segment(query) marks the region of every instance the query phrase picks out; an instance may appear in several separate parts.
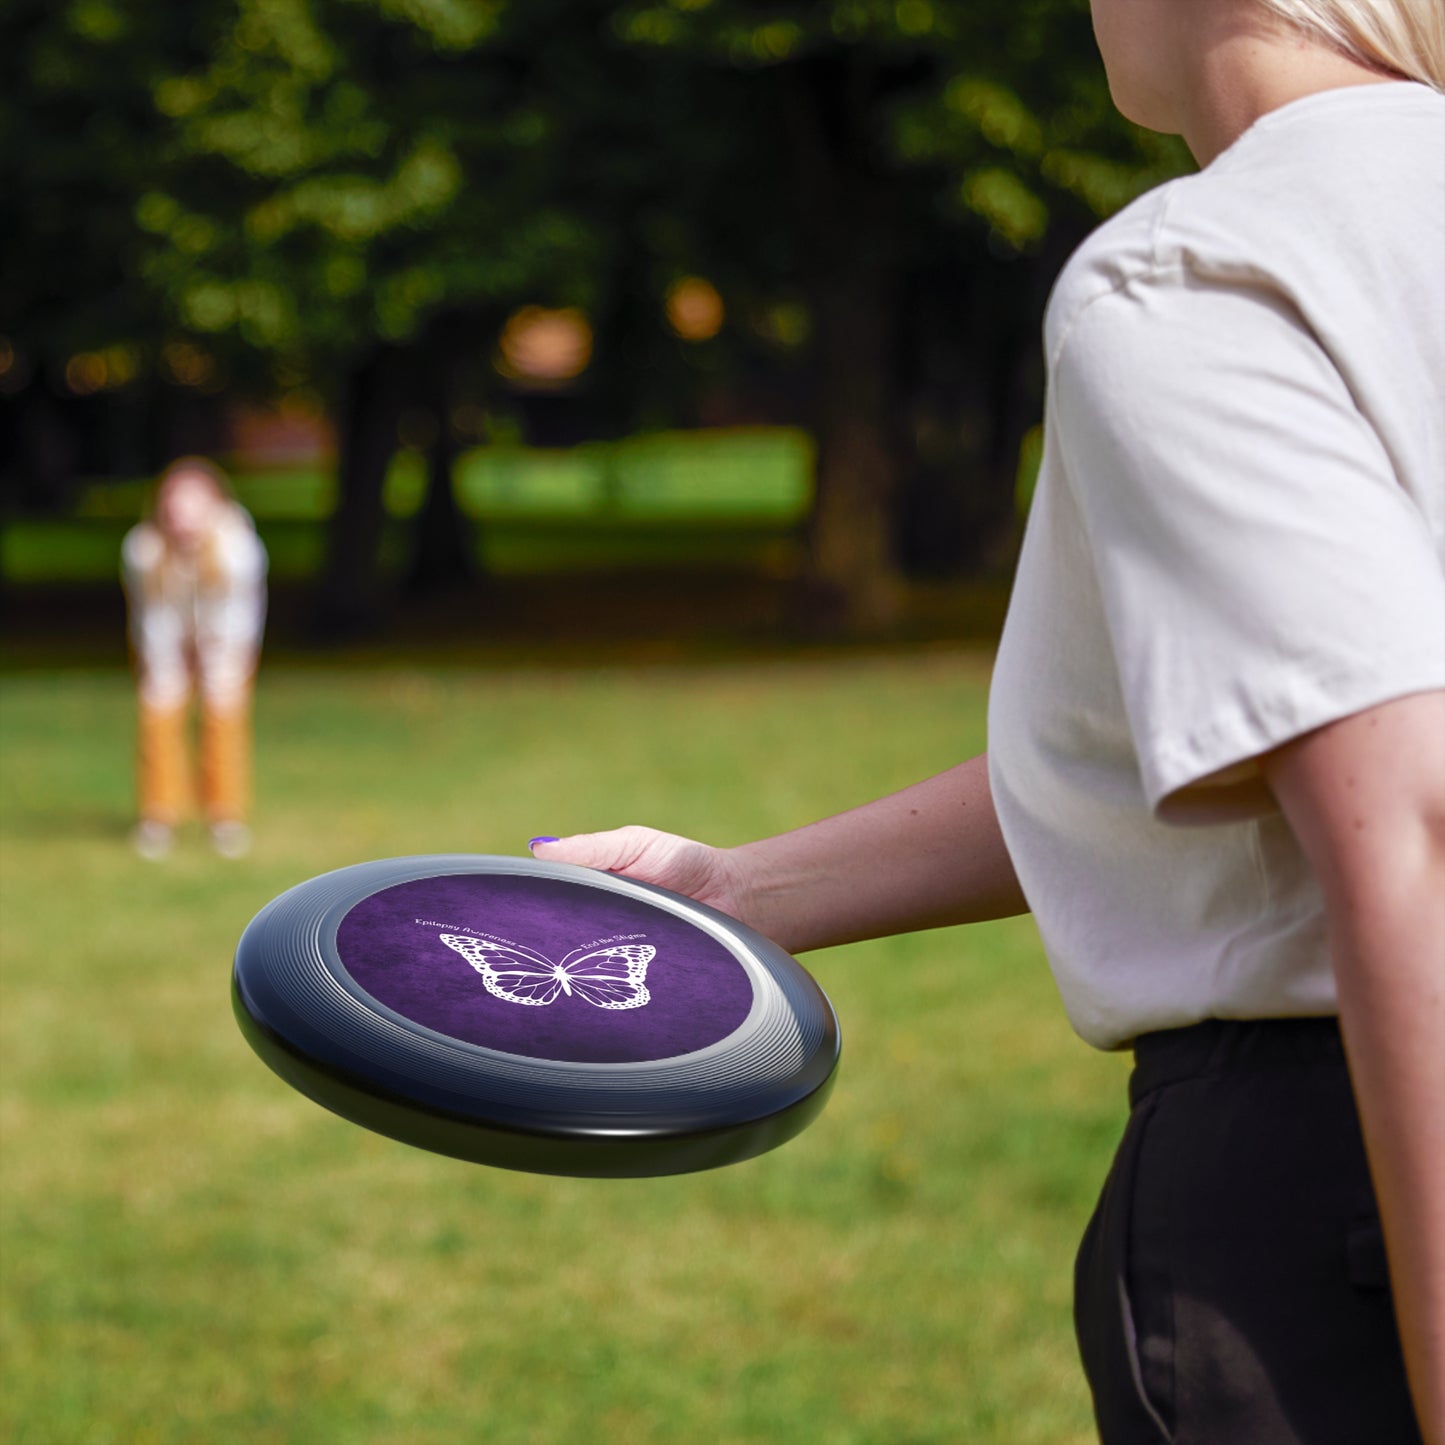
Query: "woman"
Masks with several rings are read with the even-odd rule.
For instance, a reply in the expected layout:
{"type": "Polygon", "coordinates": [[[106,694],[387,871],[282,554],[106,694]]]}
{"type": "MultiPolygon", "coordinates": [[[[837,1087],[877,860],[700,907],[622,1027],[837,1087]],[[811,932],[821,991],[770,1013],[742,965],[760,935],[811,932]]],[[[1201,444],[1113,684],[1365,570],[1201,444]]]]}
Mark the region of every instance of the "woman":
{"type": "Polygon", "coordinates": [[[639,827],[536,844],[537,856],[625,872],[713,902],[795,950],[1033,909],[1073,1024],[1094,1045],[1135,1048],[1131,1120],[1078,1258],[1075,1319],[1104,1442],[1445,1443],[1445,95],[1445,10],[1431,0],[1094,0],[1095,28],[1119,109],[1143,126],[1183,134],[1204,169],[1145,196],[1090,238],[1064,271],[1049,305],[1046,455],[993,683],[989,754],[891,797],[783,836],[723,851],[639,827]]]}
{"type": "Polygon", "coordinates": [[[223,474],[207,460],[191,457],[172,463],[159,480],[152,516],[129,531],[123,543],[122,560],[139,697],[137,765],[140,820],[132,836],[137,852],[154,860],[170,852],[175,828],[189,810],[192,794],[187,736],[192,693],[199,691],[201,719],[199,794],[213,846],[225,858],[244,856],[251,841],[246,819],[250,779],[250,709],[252,685],[265,614],[266,553],[245,510],[233,499],[223,474]]]}

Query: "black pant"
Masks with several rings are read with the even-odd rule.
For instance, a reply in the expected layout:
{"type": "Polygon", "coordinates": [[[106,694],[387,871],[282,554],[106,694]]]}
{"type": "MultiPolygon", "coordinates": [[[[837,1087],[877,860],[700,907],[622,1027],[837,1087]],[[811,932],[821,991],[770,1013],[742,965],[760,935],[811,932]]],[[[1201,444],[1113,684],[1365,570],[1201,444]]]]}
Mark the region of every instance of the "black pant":
{"type": "Polygon", "coordinates": [[[1075,1322],[1103,1445],[1417,1445],[1421,1439],[1410,1404],[1393,1313],[1380,1226],[1338,1027],[1333,1019],[1206,1023],[1141,1038],[1130,1083],[1131,1118],[1082,1243],[1076,1266],[1075,1322]]]}

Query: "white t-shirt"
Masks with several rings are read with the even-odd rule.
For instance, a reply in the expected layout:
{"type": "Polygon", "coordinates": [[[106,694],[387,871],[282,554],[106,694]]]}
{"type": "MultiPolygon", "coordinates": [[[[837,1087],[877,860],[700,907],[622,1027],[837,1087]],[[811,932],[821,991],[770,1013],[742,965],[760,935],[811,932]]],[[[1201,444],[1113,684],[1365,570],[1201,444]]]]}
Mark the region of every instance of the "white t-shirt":
{"type": "Polygon", "coordinates": [[[1322,725],[1399,696],[1445,687],[1445,97],[1421,85],[1395,83],[1318,93],[1266,115],[1206,170],[1151,192],[1099,229],[1070,260],[1049,301],[1045,454],[991,691],[990,770],[1001,825],[1075,1029],[1100,1048],[1203,1019],[1316,1015],[1336,1012],[1320,895],[1310,869],[1255,765],[1259,754],[1322,725]]]}
{"type": "Polygon", "coordinates": [[[238,504],[230,504],[204,546],[205,556],[168,555],[164,537],[152,522],[141,522],[127,533],[122,545],[122,573],[128,600],[130,640],[138,666],[140,695],[148,707],[171,708],[186,702],[196,684],[208,706],[229,707],[243,699],[256,664],[265,619],[267,555],[248,513],[238,504]]]}

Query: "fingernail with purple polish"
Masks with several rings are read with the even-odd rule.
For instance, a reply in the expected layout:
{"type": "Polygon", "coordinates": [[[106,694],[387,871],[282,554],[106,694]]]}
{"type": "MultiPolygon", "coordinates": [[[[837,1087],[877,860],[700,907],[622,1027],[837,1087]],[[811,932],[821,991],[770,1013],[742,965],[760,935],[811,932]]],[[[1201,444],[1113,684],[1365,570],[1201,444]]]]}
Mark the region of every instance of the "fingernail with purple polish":
{"type": "Polygon", "coordinates": [[[531,839],[527,845],[530,850],[538,844],[557,842],[559,839],[553,836],[539,836],[531,839]]]}

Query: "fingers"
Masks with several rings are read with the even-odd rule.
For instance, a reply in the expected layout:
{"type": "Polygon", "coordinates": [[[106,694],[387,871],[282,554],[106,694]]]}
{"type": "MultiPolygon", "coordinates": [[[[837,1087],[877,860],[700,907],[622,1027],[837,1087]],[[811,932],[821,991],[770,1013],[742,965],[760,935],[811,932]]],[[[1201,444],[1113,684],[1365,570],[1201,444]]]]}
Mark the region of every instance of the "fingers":
{"type": "Polygon", "coordinates": [[[559,839],[543,838],[532,839],[530,846],[533,856],[546,861],[564,862],[607,871],[624,872],[638,860],[651,830],[630,826],[601,832],[578,834],[559,839]]]}
{"type": "Polygon", "coordinates": [[[632,825],[608,831],[572,835],[561,839],[544,836],[530,840],[531,854],[542,861],[568,863],[627,876],[680,893],[741,917],[734,872],[723,851],[696,841],[643,826],[632,825]]]}

